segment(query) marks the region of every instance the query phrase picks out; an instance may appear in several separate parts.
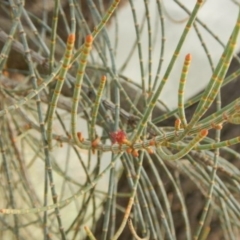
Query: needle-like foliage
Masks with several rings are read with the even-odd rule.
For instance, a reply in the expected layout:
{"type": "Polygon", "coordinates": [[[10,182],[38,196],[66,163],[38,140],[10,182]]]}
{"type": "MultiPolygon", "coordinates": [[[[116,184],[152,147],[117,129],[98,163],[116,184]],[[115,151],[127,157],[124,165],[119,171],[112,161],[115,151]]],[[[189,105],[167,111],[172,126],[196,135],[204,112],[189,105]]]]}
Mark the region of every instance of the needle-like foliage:
{"type": "MultiPolygon", "coordinates": [[[[188,16],[180,23],[185,26],[170,55],[166,50],[166,21],[181,24],[173,19],[166,7],[168,1],[98,0],[78,0],[32,1],[0,1],[0,100],[0,161],[1,165],[0,239],[95,239],[99,240],[136,239],[204,240],[209,239],[240,239],[240,172],[238,167],[240,138],[237,130],[240,123],[240,93],[229,85],[236,85],[240,74],[238,57],[234,55],[240,28],[240,9],[227,41],[223,43],[208,27],[208,19],[202,20],[198,17],[206,1],[196,0],[193,9],[176,0],[172,1],[188,16]],[[181,52],[188,47],[187,43],[190,34],[196,34],[205,56],[205,60],[212,72],[203,91],[187,100],[185,96],[192,66],[196,56],[189,50],[187,54],[181,52]],[[131,36],[119,34],[119,27],[124,19],[119,18],[119,7],[128,8],[130,15],[127,21],[135,28],[131,36]],[[176,109],[170,111],[167,100],[162,103],[162,97],[167,85],[172,80],[179,90],[168,95],[176,95],[176,109]],[[210,53],[209,44],[205,37],[206,31],[222,48],[222,54],[215,66],[210,53]],[[132,60],[135,64],[135,73],[142,79],[130,79],[126,70],[132,60]],[[129,51],[119,51],[118,42],[127,38],[132,46],[129,51]],[[181,71],[176,80],[172,77],[177,65],[181,66],[181,71]],[[118,57],[124,53],[126,61],[120,64],[118,57]],[[137,11],[137,4],[143,5],[143,14],[137,11]],[[228,88],[232,89],[234,97],[229,95],[228,88]],[[158,61],[152,61],[157,51],[158,61]],[[110,34],[110,29],[114,29],[114,34],[110,34]],[[143,45],[147,39],[147,48],[143,45]],[[234,71],[233,64],[237,65],[234,71]]],[[[238,8],[238,3],[228,2],[238,8]]]]}

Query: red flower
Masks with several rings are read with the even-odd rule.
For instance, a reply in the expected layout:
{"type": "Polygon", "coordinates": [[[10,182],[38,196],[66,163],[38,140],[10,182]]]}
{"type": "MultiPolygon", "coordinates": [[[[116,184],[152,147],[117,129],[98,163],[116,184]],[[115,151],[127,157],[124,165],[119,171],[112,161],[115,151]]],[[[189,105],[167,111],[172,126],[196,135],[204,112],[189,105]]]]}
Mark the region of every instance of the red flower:
{"type": "Polygon", "coordinates": [[[127,139],[126,137],[126,133],[122,130],[118,130],[118,131],[110,133],[111,141],[112,139],[113,144],[116,143],[121,144],[125,143],[127,139]]]}

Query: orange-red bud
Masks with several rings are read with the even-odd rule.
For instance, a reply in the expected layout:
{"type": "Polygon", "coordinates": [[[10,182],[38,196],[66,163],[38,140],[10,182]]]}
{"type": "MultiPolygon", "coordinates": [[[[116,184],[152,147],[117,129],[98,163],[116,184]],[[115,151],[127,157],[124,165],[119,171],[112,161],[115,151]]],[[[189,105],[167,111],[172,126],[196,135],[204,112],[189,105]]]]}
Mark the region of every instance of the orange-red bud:
{"type": "Polygon", "coordinates": [[[75,34],[69,34],[68,39],[67,41],[69,41],[67,42],[71,44],[75,42],[75,34]]]}
{"type": "Polygon", "coordinates": [[[208,135],[208,130],[207,129],[203,129],[203,131],[202,129],[200,133],[202,137],[204,137],[208,135]]]}
{"type": "Polygon", "coordinates": [[[80,142],[83,142],[84,140],[84,139],[81,132],[77,132],[77,136],[80,142]]]}

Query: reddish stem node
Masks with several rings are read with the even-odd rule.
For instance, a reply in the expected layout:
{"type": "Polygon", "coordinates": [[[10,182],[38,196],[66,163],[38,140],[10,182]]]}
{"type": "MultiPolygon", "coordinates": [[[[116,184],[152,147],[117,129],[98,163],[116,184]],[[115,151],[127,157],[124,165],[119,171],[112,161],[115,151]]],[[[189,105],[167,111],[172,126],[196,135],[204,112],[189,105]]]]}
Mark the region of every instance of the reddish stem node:
{"type": "Polygon", "coordinates": [[[85,42],[89,44],[93,42],[93,38],[92,35],[87,35],[85,39],[85,42]]]}
{"type": "Polygon", "coordinates": [[[146,149],[149,154],[153,154],[154,152],[152,148],[148,147],[146,149]]]}
{"type": "Polygon", "coordinates": [[[175,120],[175,129],[176,131],[180,130],[181,126],[181,120],[179,118],[175,120]]]}
{"type": "Polygon", "coordinates": [[[186,61],[190,61],[192,59],[192,55],[190,53],[186,55],[185,58],[186,61]]]}
{"type": "Polygon", "coordinates": [[[67,42],[71,44],[75,42],[75,34],[69,34],[68,39],[67,41],[69,41],[67,42]]]}
{"type": "Polygon", "coordinates": [[[200,133],[202,137],[204,137],[208,135],[208,130],[207,129],[203,129],[203,131],[202,129],[200,133]]]}
{"type": "Polygon", "coordinates": [[[138,157],[139,155],[138,150],[134,149],[133,150],[131,153],[134,157],[138,157]]]}
{"type": "Polygon", "coordinates": [[[80,142],[83,142],[84,140],[83,136],[81,132],[77,132],[77,136],[80,142]]]}

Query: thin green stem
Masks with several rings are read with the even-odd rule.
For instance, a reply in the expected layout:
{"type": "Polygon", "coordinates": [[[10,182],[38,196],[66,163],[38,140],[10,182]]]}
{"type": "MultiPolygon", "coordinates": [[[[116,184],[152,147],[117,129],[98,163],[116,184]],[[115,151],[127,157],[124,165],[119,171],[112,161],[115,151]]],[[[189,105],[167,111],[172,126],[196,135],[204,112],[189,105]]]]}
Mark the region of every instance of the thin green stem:
{"type": "Polygon", "coordinates": [[[187,125],[187,123],[185,115],[184,100],[184,91],[186,82],[186,78],[188,73],[188,71],[191,61],[191,55],[189,54],[187,54],[185,58],[184,65],[182,70],[181,77],[179,82],[178,97],[178,112],[181,122],[181,123],[184,129],[187,125]]]}
{"type": "Polygon", "coordinates": [[[142,119],[139,122],[136,131],[134,131],[131,137],[131,140],[134,144],[140,136],[147,122],[152,111],[155,106],[158,99],[166,82],[167,82],[169,75],[172,69],[180,51],[180,50],[183,45],[185,39],[192,25],[201,6],[203,1],[202,0],[198,0],[188,21],[176,48],[174,53],[165,73],[161,82],[157,89],[149,101],[149,104],[143,115],[142,119]]]}
{"type": "Polygon", "coordinates": [[[64,83],[64,81],[66,77],[67,72],[70,66],[70,61],[72,54],[73,49],[75,40],[75,34],[70,34],[68,37],[66,50],[64,55],[63,64],[59,74],[59,76],[57,76],[57,81],[49,107],[48,117],[47,122],[48,122],[47,129],[47,137],[50,150],[51,148],[52,150],[52,134],[53,118],[56,108],[60,93],[64,83]]]}

